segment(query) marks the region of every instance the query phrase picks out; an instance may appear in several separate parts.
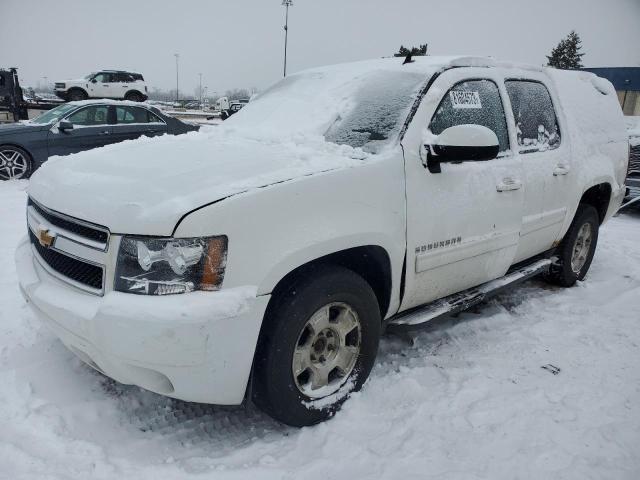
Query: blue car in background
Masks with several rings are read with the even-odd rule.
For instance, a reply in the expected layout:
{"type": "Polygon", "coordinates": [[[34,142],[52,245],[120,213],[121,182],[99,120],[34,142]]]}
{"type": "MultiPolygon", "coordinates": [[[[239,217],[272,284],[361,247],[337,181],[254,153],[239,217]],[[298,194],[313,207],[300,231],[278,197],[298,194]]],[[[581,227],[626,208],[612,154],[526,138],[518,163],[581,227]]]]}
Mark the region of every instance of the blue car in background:
{"type": "Polygon", "coordinates": [[[199,125],[189,124],[164,114],[157,108],[138,103],[97,100],[66,103],[51,110],[31,121],[17,124],[0,125],[0,180],[23,179],[28,177],[52,155],[66,155],[144,136],[156,136],[166,134],[178,135],[199,129],[199,125]]]}

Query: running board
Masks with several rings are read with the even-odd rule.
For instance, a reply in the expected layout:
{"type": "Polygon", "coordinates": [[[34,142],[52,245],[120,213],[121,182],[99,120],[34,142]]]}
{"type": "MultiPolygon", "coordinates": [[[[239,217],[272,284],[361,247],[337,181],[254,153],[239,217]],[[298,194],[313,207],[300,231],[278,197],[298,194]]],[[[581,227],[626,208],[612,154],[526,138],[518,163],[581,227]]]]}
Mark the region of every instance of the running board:
{"type": "Polygon", "coordinates": [[[415,308],[391,318],[387,326],[387,332],[404,332],[421,328],[431,321],[449,315],[461,312],[484,301],[488,298],[501,292],[512,285],[522,282],[548,270],[555,258],[539,260],[513,271],[502,277],[473,288],[442,298],[424,306],[415,308]]]}

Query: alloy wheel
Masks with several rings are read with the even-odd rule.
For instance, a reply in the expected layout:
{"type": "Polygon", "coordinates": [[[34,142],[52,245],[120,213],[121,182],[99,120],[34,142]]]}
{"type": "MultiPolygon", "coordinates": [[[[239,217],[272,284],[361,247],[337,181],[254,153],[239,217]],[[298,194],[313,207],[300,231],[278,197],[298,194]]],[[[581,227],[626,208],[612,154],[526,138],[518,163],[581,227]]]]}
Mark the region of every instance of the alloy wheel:
{"type": "Polygon", "coordinates": [[[323,307],[313,314],[303,328],[296,344],[292,362],[292,373],[299,391],[310,398],[319,398],[333,394],[347,381],[355,366],[360,352],[361,338],[361,325],[359,317],[355,310],[345,303],[331,303],[323,307]]]}
{"type": "Polygon", "coordinates": [[[578,232],[572,251],[571,262],[571,268],[574,273],[578,274],[584,266],[587,260],[591,247],[593,235],[592,234],[592,227],[590,223],[584,223],[578,232]]]}
{"type": "Polygon", "coordinates": [[[28,172],[29,165],[28,160],[21,152],[10,148],[6,148],[1,150],[0,151],[0,179],[5,180],[12,180],[25,178],[28,172]]]}

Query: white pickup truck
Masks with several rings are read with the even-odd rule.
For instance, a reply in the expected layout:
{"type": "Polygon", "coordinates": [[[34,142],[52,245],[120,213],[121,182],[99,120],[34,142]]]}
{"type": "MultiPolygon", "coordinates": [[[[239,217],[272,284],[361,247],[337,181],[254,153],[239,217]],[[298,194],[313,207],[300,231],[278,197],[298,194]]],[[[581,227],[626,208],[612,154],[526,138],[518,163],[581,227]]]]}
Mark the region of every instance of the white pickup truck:
{"type": "Polygon", "coordinates": [[[164,137],[117,145],[49,161],[31,178],[27,211],[28,235],[15,253],[21,290],[35,312],[82,361],[116,380],[187,401],[232,405],[250,400],[281,422],[308,426],[331,416],[351,392],[361,388],[374,365],[380,334],[387,329],[414,329],[435,318],[470,306],[508,285],[537,274],[566,287],[584,278],[594,255],[599,228],[622,203],[629,148],[622,114],[612,84],[591,74],[513,65],[482,58],[424,57],[403,65],[402,59],[385,59],[313,69],[285,78],[218,128],[177,138],[164,137]]]}

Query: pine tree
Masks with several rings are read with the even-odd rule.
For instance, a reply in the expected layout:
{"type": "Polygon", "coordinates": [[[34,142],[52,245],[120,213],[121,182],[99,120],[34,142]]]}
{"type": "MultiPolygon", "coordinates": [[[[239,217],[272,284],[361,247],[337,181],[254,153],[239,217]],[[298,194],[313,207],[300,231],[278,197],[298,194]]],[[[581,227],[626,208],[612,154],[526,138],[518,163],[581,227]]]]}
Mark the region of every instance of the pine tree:
{"type": "Polygon", "coordinates": [[[410,54],[413,56],[426,56],[427,54],[428,44],[423,44],[418,47],[413,47],[409,49],[401,45],[398,52],[394,54],[394,57],[405,57],[410,54]]]}
{"type": "Polygon", "coordinates": [[[564,69],[568,70],[573,69],[579,69],[583,67],[581,59],[584,54],[580,52],[582,47],[579,35],[573,30],[566,38],[561,40],[557,46],[552,51],[550,56],[547,56],[548,62],[548,66],[560,69],[564,69]]]}

